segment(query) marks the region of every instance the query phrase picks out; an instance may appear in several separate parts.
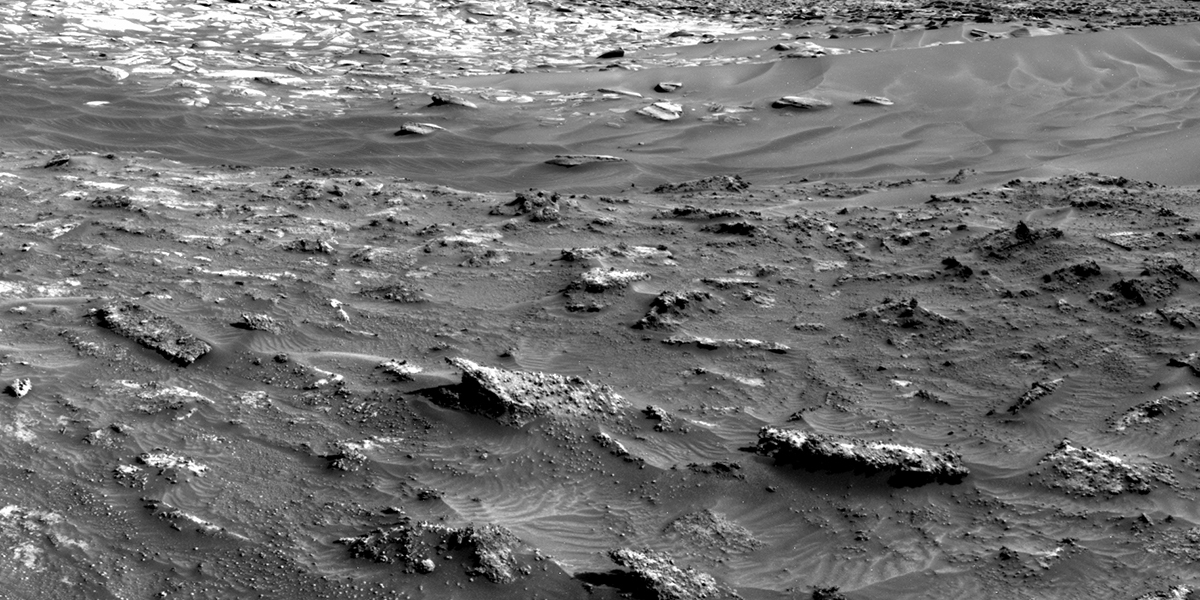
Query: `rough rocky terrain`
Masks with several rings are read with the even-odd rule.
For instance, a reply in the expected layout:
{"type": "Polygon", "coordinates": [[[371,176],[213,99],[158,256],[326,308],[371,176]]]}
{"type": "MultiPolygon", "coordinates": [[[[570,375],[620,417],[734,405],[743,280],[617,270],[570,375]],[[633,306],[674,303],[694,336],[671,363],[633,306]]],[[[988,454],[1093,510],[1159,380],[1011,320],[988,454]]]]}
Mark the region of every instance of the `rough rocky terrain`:
{"type": "Polygon", "coordinates": [[[0,7],[0,377],[0,598],[849,598],[1192,598],[1200,585],[1200,311],[1193,96],[1200,87],[1194,7],[1189,2],[1028,5],[985,3],[641,2],[124,2],[35,0],[0,7]]]}

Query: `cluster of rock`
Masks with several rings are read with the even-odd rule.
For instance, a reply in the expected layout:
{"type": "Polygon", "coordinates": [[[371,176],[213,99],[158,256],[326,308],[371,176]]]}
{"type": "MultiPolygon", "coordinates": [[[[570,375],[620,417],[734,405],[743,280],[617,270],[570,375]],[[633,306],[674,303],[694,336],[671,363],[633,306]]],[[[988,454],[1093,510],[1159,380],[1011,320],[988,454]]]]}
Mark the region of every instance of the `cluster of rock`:
{"type": "Polygon", "coordinates": [[[406,516],[399,523],[357,536],[338,539],[337,543],[346,545],[352,557],[401,566],[408,573],[428,574],[435,571],[439,563],[456,555],[465,557],[463,568],[468,575],[481,576],[494,583],[511,583],[530,574],[533,568],[517,554],[527,550],[521,540],[506,528],[491,524],[456,527],[414,520],[406,516]]]}
{"type": "Polygon", "coordinates": [[[100,323],[117,333],[165,356],[171,360],[186,366],[213,349],[209,344],[197,338],[173,321],[135,303],[128,302],[109,305],[95,310],[94,314],[98,316],[100,323]]]}
{"type": "Polygon", "coordinates": [[[660,292],[652,301],[647,313],[632,326],[637,329],[656,330],[672,330],[680,326],[687,316],[688,312],[696,307],[712,300],[714,295],[705,291],[692,290],[683,292],[669,291],[660,292]]]}
{"type": "Polygon", "coordinates": [[[868,441],[845,436],[821,434],[768,426],[759,431],[758,445],[754,449],[757,453],[774,458],[777,463],[792,464],[805,468],[873,473],[891,473],[893,485],[921,485],[934,482],[947,483],[960,483],[969,473],[959,454],[950,451],[940,452],[888,442],[868,441]]]}
{"type": "Polygon", "coordinates": [[[513,371],[480,365],[467,359],[452,357],[446,361],[463,372],[462,382],[457,389],[457,397],[451,401],[460,409],[490,417],[503,423],[520,427],[542,416],[591,417],[617,415],[630,406],[627,401],[608,386],[595,384],[578,377],[567,377],[548,373],[513,371]]]}

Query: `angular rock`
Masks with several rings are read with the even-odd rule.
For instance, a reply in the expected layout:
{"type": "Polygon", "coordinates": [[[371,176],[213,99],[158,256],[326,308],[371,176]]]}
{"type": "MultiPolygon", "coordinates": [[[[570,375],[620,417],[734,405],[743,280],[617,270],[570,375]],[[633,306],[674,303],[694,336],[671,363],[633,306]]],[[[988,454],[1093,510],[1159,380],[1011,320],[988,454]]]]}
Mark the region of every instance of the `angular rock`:
{"type": "Polygon", "coordinates": [[[637,114],[645,116],[662,121],[671,121],[678,120],[683,115],[683,107],[676,103],[664,101],[659,101],[637,110],[637,114]]]}
{"type": "Polygon", "coordinates": [[[284,249],[291,251],[305,253],[332,254],[334,250],[333,246],[325,240],[300,238],[292,241],[284,245],[284,249]]]}
{"type": "Polygon", "coordinates": [[[720,584],[711,575],[688,568],[684,569],[675,565],[674,560],[664,553],[645,548],[640,550],[622,548],[609,551],[609,556],[615,563],[629,570],[640,588],[640,593],[635,592],[635,597],[652,598],[658,600],[696,600],[726,598],[733,598],[737,595],[730,589],[720,584]]]}
{"type": "Polygon", "coordinates": [[[70,154],[64,153],[57,153],[49,160],[43,164],[43,168],[51,168],[63,166],[69,164],[72,158],[70,154]]]}
{"type": "Polygon", "coordinates": [[[1034,382],[1028,390],[1012,405],[1007,410],[1008,413],[1015,414],[1040,399],[1053,393],[1063,382],[1062,378],[1041,382],[1034,382]]]}
{"type": "Polygon", "coordinates": [[[545,161],[545,164],[566,167],[570,168],[587,164],[602,163],[627,162],[626,159],[608,155],[557,155],[549,160],[545,161]]]}
{"type": "Polygon", "coordinates": [[[513,371],[480,365],[467,359],[452,357],[446,361],[463,372],[462,382],[458,389],[458,397],[453,401],[460,409],[490,417],[502,423],[519,427],[545,415],[564,417],[604,417],[616,415],[629,406],[628,402],[608,386],[595,384],[578,377],[567,377],[548,373],[513,371]]]}
{"type": "Polygon", "coordinates": [[[422,521],[415,521],[406,516],[396,525],[376,529],[363,535],[338,539],[337,543],[347,546],[352,557],[401,566],[408,572],[426,574],[434,571],[436,563],[462,556],[462,566],[468,575],[481,576],[494,583],[507,584],[527,576],[532,572],[530,561],[519,558],[518,553],[533,553],[508,529],[492,524],[479,525],[469,524],[458,528],[422,521]]]}
{"type": "Polygon", "coordinates": [[[792,96],[785,96],[771,103],[772,108],[785,108],[803,110],[819,110],[829,108],[833,104],[829,101],[812,97],[792,96]]]}
{"type": "Polygon", "coordinates": [[[1174,483],[1174,477],[1169,467],[1162,465],[1149,465],[1132,463],[1122,457],[1073,444],[1068,440],[1062,440],[1054,450],[1038,462],[1039,466],[1044,465],[1042,475],[1048,486],[1081,496],[1095,496],[1100,494],[1115,495],[1130,492],[1145,494],[1151,491],[1153,482],[1174,483]]]}
{"type": "Polygon", "coordinates": [[[871,96],[869,97],[865,97],[854,101],[854,104],[859,105],[867,105],[890,106],[894,105],[894,102],[888,98],[879,96],[871,96]]]}
{"type": "Polygon", "coordinates": [[[32,386],[31,380],[26,378],[19,378],[13,380],[5,389],[5,393],[6,393],[17,398],[22,398],[32,391],[32,386]]]}
{"type": "Polygon", "coordinates": [[[401,125],[399,129],[393,134],[397,136],[415,135],[422,136],[430,135],[439,131],[444,131],[443,127],[431,123],[413,122],[409,122],[401,125]]]}
{"type": "Polygon", "coordinates": [[[119,334],[157,352],[184,366],[189,365],[213,349],[210,345],[189,333],[176,323],[135,303],[123,303],[106,306],[96,310],[101,324],[119,334]]]}
{"type": "Polygon", "coordinates": [[[654,91],[661,93],[672,93],[679,90],[683,87],[683,83],[679,82],[660,82],[654,86],[654,91]]]}
{"type": "Polygon", "coordinates": [[[934,482],[955,484],[961,482],[969,473],[958,454],[950,451],[939,452],[889,442],[867,441],[845,436],[820,434],[768,426],[761,429],[755,451],[760,454],[773,457],[777,463],[792,464],[808,468],[875,473],[883,472],[892,474],[891,482],[895,485],[922,485],[934,482]]]}
{"type": "Polygon", "coordinates": [[[686,311],[701,303],[711,300],[713,296],[710,292],[693,290],[684,292],[666,291],[660,292],[650,304],[649,312],[632,326],[636,329],[665,330],[672,330],[678,327],[686,317],[686,311]]]}
{"type": "Polygon", "coordinates": [[[446,93],[436,93],[431,95],[431,103],[427,106],[453,106],[474,109],[479,108],[475,103],[460,96],[446,93]]]}
{"type": "Polygon", "coordinates": [[[236,324],[237,327],[248,330],[263,331],[276,334],[281,333],[282,329],[278,322],[268,315],[263,314],[243,313],[241,316],[242,321],[236,324]]]}

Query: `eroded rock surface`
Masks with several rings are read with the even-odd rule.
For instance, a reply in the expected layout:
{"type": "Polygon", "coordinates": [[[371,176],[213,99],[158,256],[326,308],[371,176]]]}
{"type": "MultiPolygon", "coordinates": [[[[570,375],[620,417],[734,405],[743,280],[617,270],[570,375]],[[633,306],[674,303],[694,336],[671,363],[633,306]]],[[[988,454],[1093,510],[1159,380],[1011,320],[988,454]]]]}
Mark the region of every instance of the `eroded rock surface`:
{"type": "Polygon", "coordinates": [[[673,559],[664,553],[648,549],[639,549],[621,548],[609,552],[609,557],[617,564],[629,570],[641,586],[640,595],[659,600],[698,600],[736,597],[733,591],[720,583],[710,575],[691,568],[681,568],[676,565],[673,559]]]}
{"type": "Polygon", "coordinates": [[[101,324],[119,334],[159,353],[173,361],[185,366],[191,364],[213,348],[207,343],[199,339],[172,320],[151,311],[135,303],[128,303],[111,304],[95,311],[101,324]]]}
{"type": "Polygon", "coordinates": [[[760,454],[773,457],[778,463],[791,464],[806,468],[873,473],[884,472],[893,474],[893,483],[905,485],[920,485],[928,483],[959,483],[970,473],[959,455],[948,451],[939,452],[895,443],[867,441],[849,437],[814,433],[774,427],[764,427],[759,433],[759,438],[755,451],[760,454]]]}
{"type": "Polygon", "coordinates": [[[410,573],[428,574],[458,555],[465,572],[470,575],[481,576],[494,583],[511,583],[529,575],[533,571],[529,561],[518,555],[532,552],[508,529],[492,524],[453,527],[404,517],[399,523],[357,536],[338,539],[337,542],[347,546],[352,557],[383,563],[395,564],[410,573]]]}
{"type": "Polygon", "coordinates": [[[557,374],[514,371],[484,366],[464,358],[447,358],[448,363],[464,372],[462,382],[459,388],[457,403],[460,409],[485,415],[514,426],[520,426],[543,416],[606,418],[617,415],[629,406],[628,402],[608,386],[595,384],[578,377],[565,377],[557,374]]]}

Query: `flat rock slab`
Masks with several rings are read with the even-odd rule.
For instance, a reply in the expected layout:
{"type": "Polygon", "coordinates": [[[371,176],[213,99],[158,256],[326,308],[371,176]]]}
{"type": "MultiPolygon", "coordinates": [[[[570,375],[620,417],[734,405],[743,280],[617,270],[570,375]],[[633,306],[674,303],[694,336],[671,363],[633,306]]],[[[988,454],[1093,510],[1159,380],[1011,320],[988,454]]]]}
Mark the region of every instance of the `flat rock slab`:
{"type": "Polygon", "coordinates": [[[832,102],[825,100],[811,97],[793,96],[786,96],[774,101],[771,106],[774,108],[786,108],[802,110],[819,110],[828,108],[832,106],[832,102]]]}
{"type": "Polygon", "coordinates": [[[97,311],[101,324],[119,334],[165,356],[174,362],[184,365],[189,365],[213,349],[209,344],[197,338],[175,322],[134,303],[122,303],[105,306],[97,311]]]}
{"type": "Polygon", "coordinates": [[[934,482],[947,483],[960,483],[969,473],[959,455],[951,452],[939,452],[887,442],[869,441],[843,436],[821,434],[774,427],[764,427],[759,433],[759,439],[755,451],[760,454],[774,457],[777,462],[796,464],[803,467],[819,468],[840,471],[860,471],[868,473],[888,472],[893,474],[892,483],[896,485],[921,485],[934,482]]]}
{"type": "Polygon", "coordinates": [[[893,106],[894,102],[888,98],[879,96],[871,96],[869,97],[865,97],[854,101],[854,104],[861,105],[893,106]]]}
{"type": "Polygon", "coordinates": [[[677,120],[683,115],[683,107],[677,103],[661,101],[639,109],[636,114],[662,121],[672,121],[677,120]]]}
{"type": "Polygon", "coordinates": [[[608,155],[557,155],[552,159],[545,161],[545,164],[566,167],[573,167],[595,163],[607,163],[626,162],[626,159],[608,155]]]}
{"type": "Polygon", "coordinates": [[[423,136],[430,135],[439,131],[444,131],[443,127],[430,123],[410,122],[404,124],[395,132],[394,136],[403,136],[414,135],[423,136]]]}
{"type": "Polygon", "coordinates": [[[463,371],[458,407],[464,410],[492,417],[501,422],[519,427],[539,417],[547,415],[583,417],[600,417],[616,415],[629,406],[628,402],[608,386],[595,384],[578,377],[566,377],[549,373],[514,371],[480,365],[467,359],[452,357],[446,360],[453,366],[463,371]]]}

